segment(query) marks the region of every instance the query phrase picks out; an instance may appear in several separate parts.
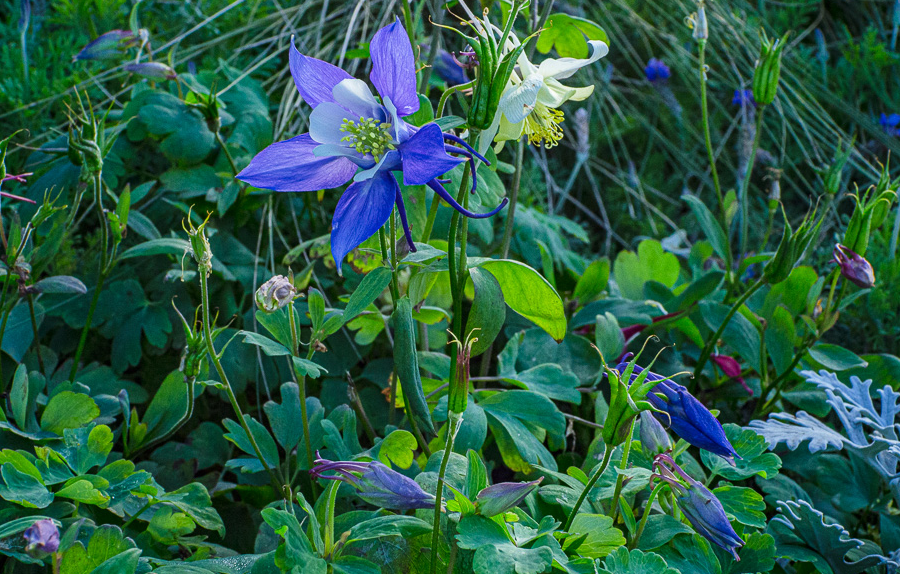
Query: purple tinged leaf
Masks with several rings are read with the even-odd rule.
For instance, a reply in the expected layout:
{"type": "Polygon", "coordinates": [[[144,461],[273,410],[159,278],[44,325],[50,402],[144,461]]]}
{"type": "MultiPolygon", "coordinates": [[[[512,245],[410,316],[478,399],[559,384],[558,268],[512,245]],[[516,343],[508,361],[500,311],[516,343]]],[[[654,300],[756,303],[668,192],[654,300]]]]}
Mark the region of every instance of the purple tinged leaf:
{"type": "Polygon", "coordinates": [[[478,493],[476,500],[479,514],[486,517],[492,517],[506,512],[516,507],[532,492],[537,488],[543,479],[541,477],[534,481],[528,482],[509,482],[499,483],[485,488],[478,493]]]}

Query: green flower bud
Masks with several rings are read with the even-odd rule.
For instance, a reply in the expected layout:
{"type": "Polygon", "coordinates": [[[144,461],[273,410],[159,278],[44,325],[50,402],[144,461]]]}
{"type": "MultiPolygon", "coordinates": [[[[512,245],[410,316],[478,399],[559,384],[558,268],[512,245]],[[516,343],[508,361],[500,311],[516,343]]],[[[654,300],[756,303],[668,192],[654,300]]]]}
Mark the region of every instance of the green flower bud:
{"type": "Polygon", "coordinates": [[[287,277],[280,275],[276,275],[260,286],[255,295],[255,301],[258,308],[267,313],[271,313],[280,309],[292,302],[298,293],[292,282],[287,277]]]}
{"type": "Polygon", "coordinates": [[[771,41],[763,31],[760,55],[755,68],[752,86],[754,98],[758,105],[770,105],[776,97],[780,74],[781,59],[787,36],[771,41]]]}
{"type": "Polygon", "coordinates": [[[708,39],[708,24],[705,9],[705,4],[704,0],[700,0],[697,13],[692,19],[693,29],[693,39],[697,41],[704,41],[708,39]]]}
{"type": "Polygon", "coordinates": [[[212,268],[212,254],[211,247],[205,232],[205,227],[211,215],[211,212],[204,221],[198,226],[195,227],[188,214],[187,225],[182,221],[183,229],[188,233],[191,248],[191,252],[197,264],[198,272],[205,273],[208,277],[212,268]]]}

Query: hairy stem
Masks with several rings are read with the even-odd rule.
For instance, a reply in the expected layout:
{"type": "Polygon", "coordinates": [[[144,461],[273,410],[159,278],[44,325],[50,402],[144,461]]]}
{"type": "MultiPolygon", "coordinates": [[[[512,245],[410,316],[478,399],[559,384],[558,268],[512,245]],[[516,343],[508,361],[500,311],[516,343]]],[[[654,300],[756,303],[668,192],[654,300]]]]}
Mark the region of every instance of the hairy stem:
{"type": "Polygon", "coordinates": [[[614,449],[610,445],[606,445],[606,449],[601,463],[595,470],[575,504],[565,523],[563,530],[568,532],[571,527],[574,519],[591,490],[605,471],[609,464],[614,449]]]}

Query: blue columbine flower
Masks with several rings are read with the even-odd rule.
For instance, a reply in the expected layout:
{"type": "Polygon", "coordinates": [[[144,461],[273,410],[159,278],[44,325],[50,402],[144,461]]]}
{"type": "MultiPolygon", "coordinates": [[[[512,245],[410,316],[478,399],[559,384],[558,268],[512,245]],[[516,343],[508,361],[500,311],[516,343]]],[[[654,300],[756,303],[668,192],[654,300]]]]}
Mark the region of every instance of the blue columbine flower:
{"type": "MultiPolygon", "coordinates": [[[[650,372],[647,377],[647,381],[660,381],[647,395],[646,399],[652,406],[668,415],[671,428],[678,436],[693,445],[731,461],[737,454],[724,433],[723,427],[707,408],[703,405],[681,385],[650,372]]],[[[632,355],[630,352],[616,368],[620,375],[624,374],[632,355]]],[[[643,370],[635,364],[631,377],[632,383],[643,370]]]]}
{"type": "Polygon", "coordinates": [[[656,58],[651,58],[648,62],[644,70],[646,78],[650,83],[662,82],[667,81],[671,76],[670,68],[661,60],[656,58]]]}
{"type": "Polygon", "coordinates": [[[712,492],[681,469],[669,455],[662,454],[655,457],[654,462],[655,477],[665,481],[671,488],[677,504],[698,534],[729,552],[737,561],[741,560],[736,550],[745,544],[734,530],[721,503],[712,492]]]}
{"type": "Polygon", "coordinates": [[[879,122],[885,132],[886,133],[893,136],[900,136],[900,114],[894,113],[888,115],[884,113],[881,113],[879,122]]]}
{"type": "MultiPolygon", "coordinates": [[[[398,21],[377,31],[370,44],[372,70],[369,77],[381,98],[376,99],[365,82],[354,78],[338,67],[303,55],[292,44],[290,50],[290,70],[299,93],[313,108],[308,133],[271,145],[258,154],[237,177],[255,187],[285,192],[316,191],[340,186],[353,181],[340,198],[332,220],[332,254],[338,266],[347,254],[371,236],[386,223],[396,205],[410,250],[415,250],[396,173],[401,172],[405,185],[427,185],[441,198],[464,215],[471,217],[489,217],[504,207],[507,200],[488,213],[476,214],[460,206],[437,178],[467,159],[474,165],[474,158],[488,162],[459,138],[443,132],[435,122],[417,128],[401,119],[419,110],[419,99],[416,89],[415,60],[407,32],[398,21]]],[[[473,193],[477,184],[473,168],[473,193]]]]}
{"type": "Polygon", "coordinates": [[[391,469],[379,462],[341,461],[331,461],[317,457],[314,467],[309,471],[312,476],[323,479],[344,481],[357,489],[359,497],[369,503],[386,509],[399,510],[426,508],[434,508],[435,497],[422,489],[414,480],[391,469]],[[325,475],[326,472],[335,472],[335,475],[325,475]]]}
{"type": "Polygon", "coordinates": [[[742,108],[750,106],[755,109],[757,104],[756,103],[751,89],[736,89],[734,92],[731,104],[742,108]]]}
{"type": "Polygon", "coordinates": [[[41,557],[55,552],[59,549],[60,536],[59,531],[55,523],[49,519],[42,519],[36,521],[23,532],[23,537],[26,544],[26,551],[33,556],[41,557]]]}

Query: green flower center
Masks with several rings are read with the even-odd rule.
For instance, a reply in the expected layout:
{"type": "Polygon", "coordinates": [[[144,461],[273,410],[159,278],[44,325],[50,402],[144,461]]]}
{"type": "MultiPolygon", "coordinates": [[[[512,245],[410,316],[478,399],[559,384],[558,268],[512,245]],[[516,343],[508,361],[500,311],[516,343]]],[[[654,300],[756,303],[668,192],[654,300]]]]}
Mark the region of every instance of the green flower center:
{"type": "Polygon", "coordinates": [[[390,132],[391,124],[380,122],[376,119],[360,117],[358,121],[344,119],[340,130],[349,134],[340,140],[346,142],[349,147],[362,154],[371,154],[377,162],[388,151],[396,149],[392,134],[390,132]]]}

